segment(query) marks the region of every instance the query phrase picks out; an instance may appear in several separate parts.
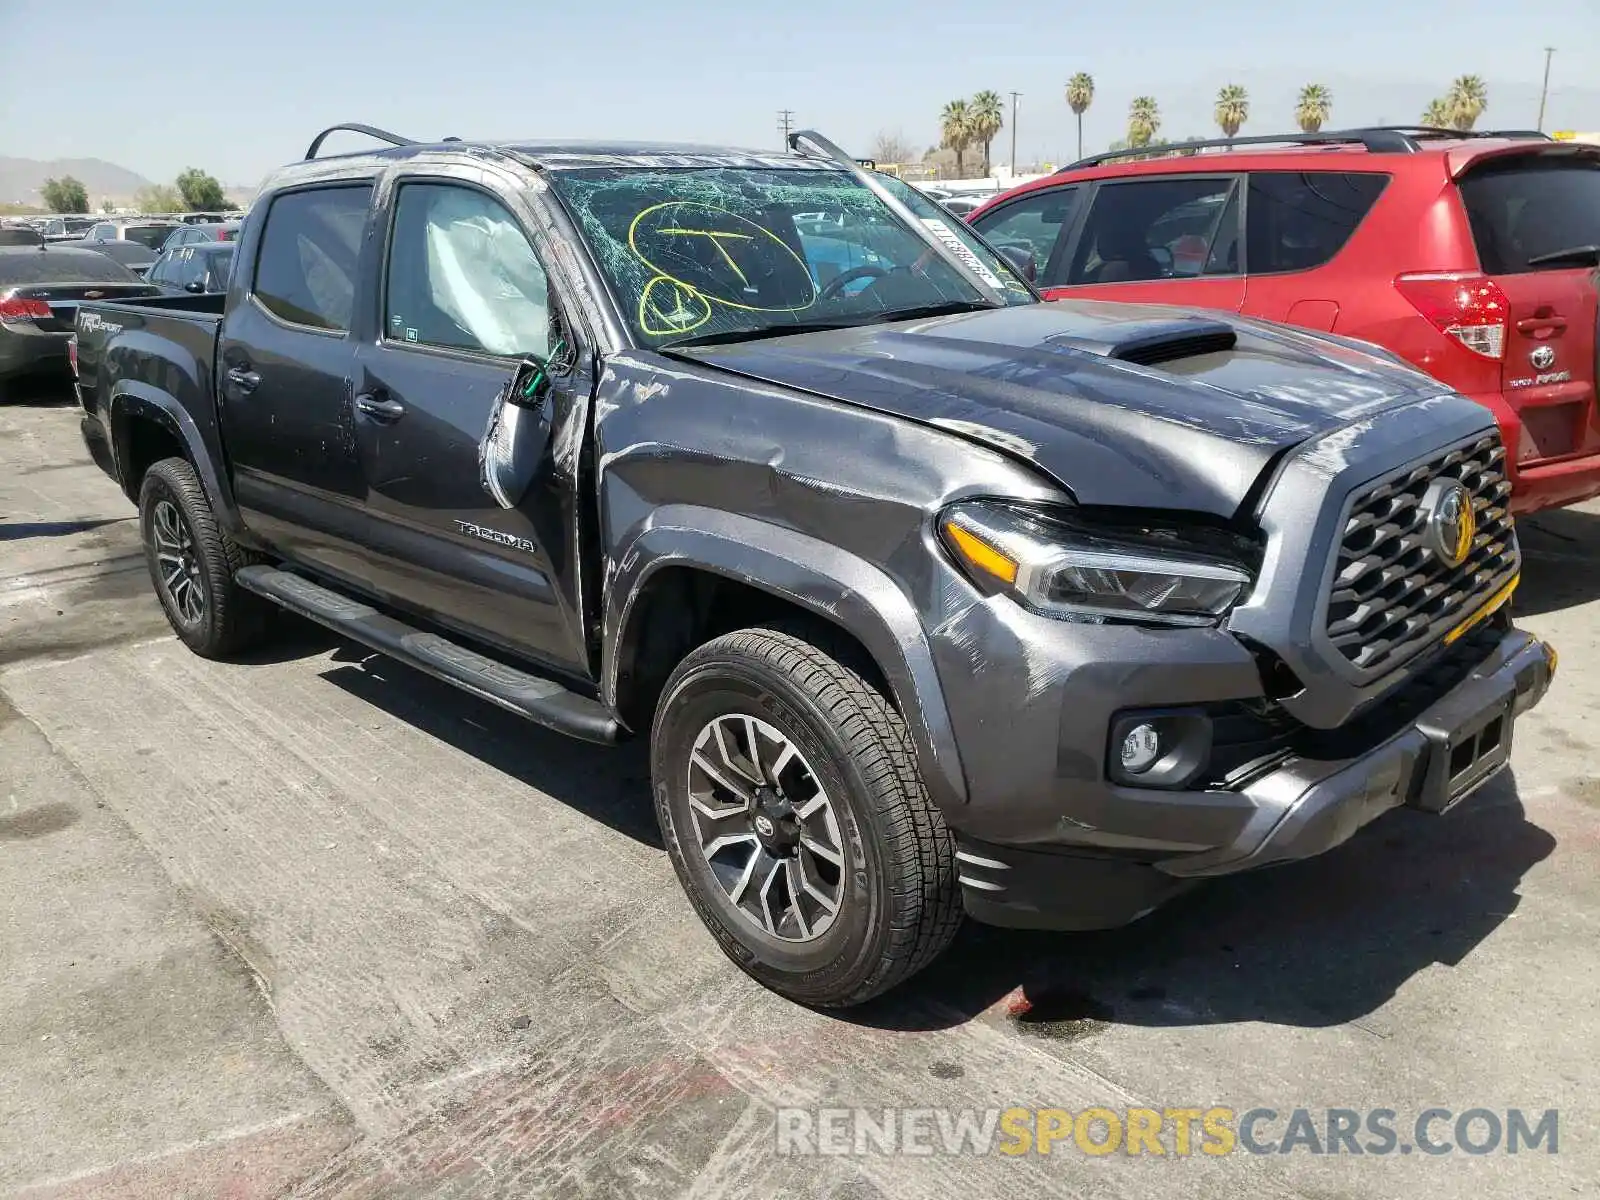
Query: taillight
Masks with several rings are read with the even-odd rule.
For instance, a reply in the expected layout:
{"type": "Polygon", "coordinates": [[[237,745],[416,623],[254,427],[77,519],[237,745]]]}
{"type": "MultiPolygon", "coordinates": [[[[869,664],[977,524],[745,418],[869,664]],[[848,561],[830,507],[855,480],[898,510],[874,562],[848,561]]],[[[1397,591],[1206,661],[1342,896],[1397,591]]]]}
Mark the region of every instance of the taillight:
{"type": "Polygon", "coordinates": [[[75,378],[79,376],[79,349],[77,333],[73,333],[69,337],[67,345],[67,355],[71,371],[75,378]]]}
{"type": "Polygon", "coordinates": [[[1503,358],[1509,322],[1509,303],[1505,293],[1492,279],[1475,272],[1401,274],[1395,279],[1395,288],[1440,331],[1454,338],[1469,350],[1487,359],[1498,360],[1503,358]]]}
{"type": "Polygon", "coordinates": [[[11,296],[0,298],[0,322],[7,323],[31,322],[41,318],[48,319],[52,315],[49,306],[45,301],[11,296]]]}

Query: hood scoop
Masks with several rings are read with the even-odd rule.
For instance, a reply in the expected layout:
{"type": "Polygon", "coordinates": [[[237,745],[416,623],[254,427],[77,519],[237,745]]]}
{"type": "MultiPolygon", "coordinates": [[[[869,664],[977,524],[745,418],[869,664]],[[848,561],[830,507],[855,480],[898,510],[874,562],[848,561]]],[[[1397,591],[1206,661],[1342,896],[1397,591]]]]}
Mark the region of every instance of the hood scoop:
{"type": "Polygon", "coordinates": [[[1102,357],[1144,366],[1153,366],[1182,359],[1233,350],[1238,340],[1235,329],[1223,322],[1201,318],[1111,323],[1092,336],[1061,334],[1044,339],[1050,343],[1102,357]]]}

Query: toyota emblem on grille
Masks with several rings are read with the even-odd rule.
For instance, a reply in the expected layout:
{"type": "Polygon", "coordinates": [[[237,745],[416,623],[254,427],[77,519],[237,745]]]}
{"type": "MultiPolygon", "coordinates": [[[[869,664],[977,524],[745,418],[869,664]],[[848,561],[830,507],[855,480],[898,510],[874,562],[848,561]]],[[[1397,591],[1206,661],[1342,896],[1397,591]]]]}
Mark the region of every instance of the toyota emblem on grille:
{"type": "Polygon", "coordinates": [[[1530,352],[1529,359],[1532,366],[1537,370],[1543,371],[1548,369],[1554,365],[1556,358],[1556,351],[1550,345],[1539,345],[1530,352]]]}
{"type": "Polygon", "coordinates": [[[1460,482],[1452,479],[1435,481],[1424,496],[1423,509],[1427,516],[1426,534],[1430,547],[1443,562],[1452,567],[1459,566],[1470,554],[1476,533],[1476,518],[1470,494],[1460,482]]]}

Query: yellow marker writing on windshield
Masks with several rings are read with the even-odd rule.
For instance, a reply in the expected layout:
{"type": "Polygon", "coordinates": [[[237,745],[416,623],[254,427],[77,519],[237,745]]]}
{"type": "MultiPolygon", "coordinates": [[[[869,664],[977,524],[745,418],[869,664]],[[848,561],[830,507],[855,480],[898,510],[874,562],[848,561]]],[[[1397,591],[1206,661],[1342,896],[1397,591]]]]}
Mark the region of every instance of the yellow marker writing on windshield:
{"type": "Polygon", "coordinates": [[[751,235],[721,231],[692,229],[676,227],[662,227],[657,230],[658,233],[711,238],[712,243],[731,269],[736,273],[742,283],[748,284],[750,281],[720,241],[725,238],[746,241],[754,240],[751,235]]]}

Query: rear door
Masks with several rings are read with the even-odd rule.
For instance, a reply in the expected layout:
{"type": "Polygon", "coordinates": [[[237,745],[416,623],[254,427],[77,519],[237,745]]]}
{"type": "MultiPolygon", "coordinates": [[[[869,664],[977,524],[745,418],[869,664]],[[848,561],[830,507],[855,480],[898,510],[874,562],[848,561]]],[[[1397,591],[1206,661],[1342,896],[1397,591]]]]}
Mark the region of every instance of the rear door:
{"type": "Polygon", "coordinates": [[[1163,175],[1098,183],[1092,190],[1087,214],[1072,239],[1060,285],[1048,288],[1047,299],[1076,298],[1161,303],[1239,311],[1245,299],[1241,229],[1243,176],[1235,174],[1163,175]]]}
{"type": "Polygon", "coordinates": [[[1309,171],[1254,171],[1249,175],[1246,209],[1246,266],[1248,274],[1244,311],[1247,315],[1332,332],[1340,315],[1340,298],[1371,284],[1369,279],[1334,262],[1374,206],[1389,181],[1388,174],[1317,170],[1309,171]]]}
{"type": "Polygon", "coordinates": [[[239,251],[255,261],[251,278],[240,281],[248,290],[231,294],[222,328],[216,386],[237,499],[248,524],[288,557],[353,583],[367,586],[371,572],[363,511],[367,488],[357,460],[351,409],[354,344],[351,333],[357,295],[371,284],[363,254],[372,188],[369,181],[276,193],[255,236],[239,251]]]}
{"type": "Polygon", "coordinates": [[[1516,410],[1524,428],[1516,454],[1520,464],[1600,452],[1600,416],[1596,409],[1597,274],[1593,256],[1584,261],[1583,248],[1600,247],[1600,159],[1589,155],[1535,153],[1509,158],[1495,158],[1470,171],[1458,183],[1483,270],[1505,293],[1509,308],[1501,381],[1507,402],[1516,410]]]}

